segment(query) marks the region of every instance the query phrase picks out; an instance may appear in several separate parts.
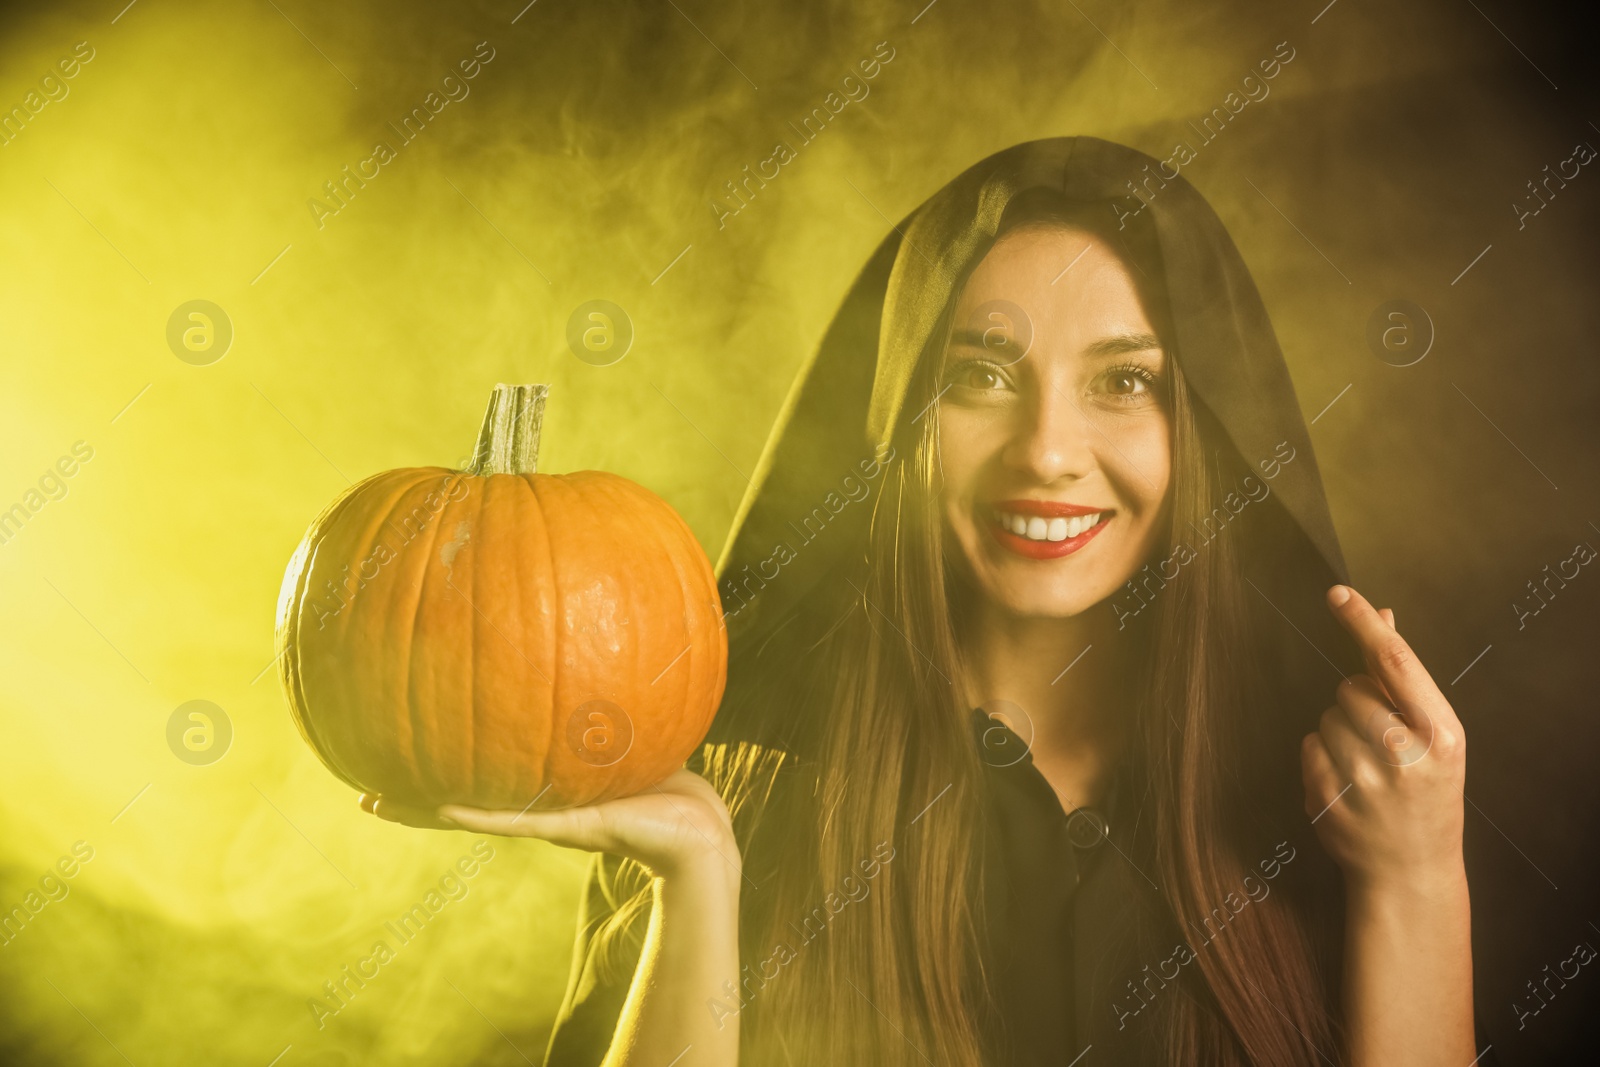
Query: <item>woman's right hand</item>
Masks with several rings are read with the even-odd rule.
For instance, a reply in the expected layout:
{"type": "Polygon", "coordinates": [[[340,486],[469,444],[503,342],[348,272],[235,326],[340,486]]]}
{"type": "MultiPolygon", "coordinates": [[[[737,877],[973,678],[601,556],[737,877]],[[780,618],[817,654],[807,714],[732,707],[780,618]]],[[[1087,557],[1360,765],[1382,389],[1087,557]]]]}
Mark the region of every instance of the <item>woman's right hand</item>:
{"type": "Polygon", "coordinates": [[[563,847],[614,854],[638,861],[657,876],[668,877],[714,865],[724,866],[737,878],[741,870],[740,854],[725,803],[709,782],[682,767],[665,780],[634,795],[578,807],[541,811],[489,810],[449,804],[433,810],[402,806],[377,794],[362,794],[361,808],[384,819],[413,826],[465,830],[489,834],[540,838],[563,847]]]}

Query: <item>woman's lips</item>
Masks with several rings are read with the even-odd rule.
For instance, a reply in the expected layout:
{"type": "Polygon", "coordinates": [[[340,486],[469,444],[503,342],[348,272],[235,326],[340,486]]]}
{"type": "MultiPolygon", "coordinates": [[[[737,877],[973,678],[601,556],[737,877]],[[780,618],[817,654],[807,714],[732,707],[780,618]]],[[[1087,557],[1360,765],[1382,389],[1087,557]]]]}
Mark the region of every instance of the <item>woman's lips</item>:
{"type": "Polygon", "coordinates": [[[1015,533],[1004,524],[999,512],[1004,509],[1007,514],[1016,515],[1027,513],[1046,522],[1065,522],[1063,515],[1093,514],[1095,509],[1066,505],[1056,505],[1047,509],[1038,505],[1043,502],[1027,502],[1035,506],[992,510],[984,524],[1000,546],[1017,555],[1036,560],[1061,558],[1079,550],[1105,528],[1114,513],[1109,510],[1099,511],[1097,522],[1072,536],[1059,540],[1035,539],[1015,533]],[[1045,519],[1041,513],[1047,510],[1055,514],[1051,519],[1045,519]]]}

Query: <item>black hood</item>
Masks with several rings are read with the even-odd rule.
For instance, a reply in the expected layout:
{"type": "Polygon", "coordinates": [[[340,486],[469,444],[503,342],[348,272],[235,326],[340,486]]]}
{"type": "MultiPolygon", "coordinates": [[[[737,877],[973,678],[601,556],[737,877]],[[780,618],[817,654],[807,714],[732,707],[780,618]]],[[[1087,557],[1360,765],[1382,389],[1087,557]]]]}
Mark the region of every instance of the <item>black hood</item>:
{"type": "Polygon", "coordinates": [[[1195,397],[1209,411],[1247,467],[1292,448],[1293,459],[1274,475],[1266,499],[1248,506],[1277,516],[1252,542],[1244,566],[1252,584],[1299,637],[1283,643],[1290,655],[1304,654],[1326,690],[1360,663],[1359,655],[1322,603],[1327,585],[1348,579],[1302,410],[1264,304],[1238,250],[1214,211],[1186,179],[1139,151],[1091,137],[1055,137],[1022,143],[983,159],[946,184],[889,231],[850,288],[816,352],[800,372],[774,427],[717,567],[733,649],[761,643],[843,558],[859,556],[871,502],[851,503],[843,487],[864,481],[871,459],[919,415],[906,404],[915,367],[959,286],[991,244],[1007,203],[1026,190],[1044,187],[1073,200],[1121,201],[1156,238],[1170,320],[1167,343],[1195,397]],[[813,514],[832,519],[824,532],[804,523],[813,514]]]}

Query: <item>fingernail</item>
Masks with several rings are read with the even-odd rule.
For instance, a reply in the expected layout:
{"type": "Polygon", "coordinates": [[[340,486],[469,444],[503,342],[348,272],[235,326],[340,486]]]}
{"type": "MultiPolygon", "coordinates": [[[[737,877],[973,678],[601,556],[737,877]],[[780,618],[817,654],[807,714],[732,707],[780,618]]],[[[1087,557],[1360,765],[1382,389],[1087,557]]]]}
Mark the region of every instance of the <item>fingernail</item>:
{"type": "Polygon", "coordinates": [[[1337,585],[1333,588],[1331,597],[1332,603],[1336,606],[1341,606],[1350,600],[1353,591],[1348,587],[1344,585],[1337,585]]]}
{"type": "Polygon", "coordinates": [[[374,813],[377,801],[377,798],[371,794],[362,794],[359,801],[361,809],[370,814],[374,813]]]}

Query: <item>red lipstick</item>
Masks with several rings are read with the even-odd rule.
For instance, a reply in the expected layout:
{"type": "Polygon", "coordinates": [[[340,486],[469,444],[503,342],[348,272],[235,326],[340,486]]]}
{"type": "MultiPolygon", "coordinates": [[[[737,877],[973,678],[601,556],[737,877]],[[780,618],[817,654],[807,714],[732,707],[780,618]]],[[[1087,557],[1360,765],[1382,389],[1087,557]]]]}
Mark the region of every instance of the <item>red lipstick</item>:
{"type": "Polygon", "coordinates": [[[1113,510],[1053,501],[1016,499],[995,502],[984,524],[1000,546],[1017,555],[1036,560],[1057,559],[1078,551],[1104,529],[1113,515],[1113,510]],[[1103,516],[1099,522],[1074,536],[1059,541],[1035,540],[1014,533],[1000,522],[993,512],[1049,519],[1062,518],[1098,513],[1103,516]]]}
{"type": "Polygon", "coordinates": [[[1025,499],[995,501],[991,506],[995,510],[1013,514],[1036,515],[1047,518],[1056,517],[1068,517],[1101,512],[1108,512],[1112,509],[1061,502],[1025,499]]]}

